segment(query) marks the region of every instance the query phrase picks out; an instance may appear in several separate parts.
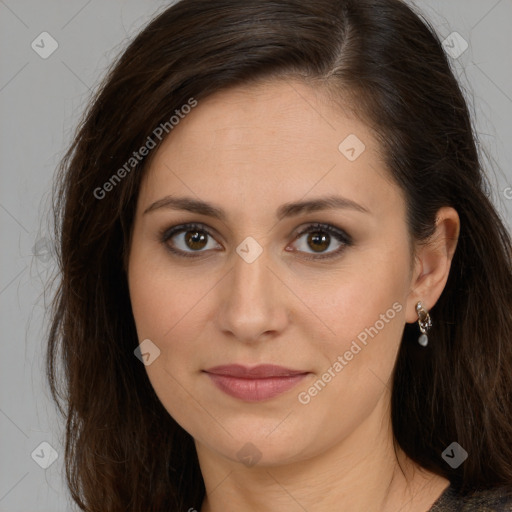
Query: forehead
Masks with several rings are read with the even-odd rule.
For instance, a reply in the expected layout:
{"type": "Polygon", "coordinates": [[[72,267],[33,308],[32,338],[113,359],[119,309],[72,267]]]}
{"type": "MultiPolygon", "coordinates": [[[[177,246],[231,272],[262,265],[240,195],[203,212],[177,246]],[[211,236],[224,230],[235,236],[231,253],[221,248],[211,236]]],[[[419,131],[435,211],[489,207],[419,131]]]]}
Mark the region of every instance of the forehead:
{"type": "Polygon", "coordinates": [[[400,193],[380,160],[376,140],[367,125],[355,116],[332,101],[324,90],[313,88],[302,83],[281,80],[269,83],[255,84],[223,90],[201,101],[173,130],[158,149],[146,174],[141,194],[154,201],[166,193],[184,193],[205,199],[215,197],[238,208],[240,216],[253,208],[269,207],[274,198],[280,204],[310,195],[339,193],[361,203],[395,201],[400,193]]]}

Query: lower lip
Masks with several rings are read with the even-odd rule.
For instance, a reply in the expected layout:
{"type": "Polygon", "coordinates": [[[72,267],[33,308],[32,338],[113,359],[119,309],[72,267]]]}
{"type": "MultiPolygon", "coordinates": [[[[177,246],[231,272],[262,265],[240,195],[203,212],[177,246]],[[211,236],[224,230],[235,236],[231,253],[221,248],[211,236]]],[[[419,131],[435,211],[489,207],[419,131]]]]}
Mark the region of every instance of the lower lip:
{"type": "Polygon", "coordinates": [[[295,386],[307,376],[307,374],[302,374],[291,376],[275,377],[252,379],[243,378],[207,373],[207,374],[216,386],[222,391],[231,396],[245,401],[256,402],[270,399],[279,395],[291,389],[295,386]]]}

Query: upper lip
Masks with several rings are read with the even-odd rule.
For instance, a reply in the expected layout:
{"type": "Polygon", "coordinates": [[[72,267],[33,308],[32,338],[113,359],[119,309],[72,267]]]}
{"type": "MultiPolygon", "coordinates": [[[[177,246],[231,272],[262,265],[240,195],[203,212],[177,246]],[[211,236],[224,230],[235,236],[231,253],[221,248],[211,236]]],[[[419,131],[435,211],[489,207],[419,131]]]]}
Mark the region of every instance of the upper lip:
{"type": "Polygon", "coordinates": [[[299,375],[309,373],[301,370],[295,370],[280,366],[269,364],[264,364],[252,367],[248,367],[237,364],[232,364],[230,365],[221,365],[206,369],[205,372],[218,375],[249,379],[260,378],[283,377],[299,375]]]}

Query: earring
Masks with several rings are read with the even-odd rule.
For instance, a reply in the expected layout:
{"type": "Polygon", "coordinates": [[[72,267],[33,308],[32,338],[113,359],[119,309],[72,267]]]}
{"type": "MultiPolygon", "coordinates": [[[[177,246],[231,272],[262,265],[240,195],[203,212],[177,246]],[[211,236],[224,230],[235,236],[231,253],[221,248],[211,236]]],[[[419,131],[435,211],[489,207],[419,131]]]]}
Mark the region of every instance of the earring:
{"type": "Polygon", "coordinates": [[[424,347],[427,346],[428,342],[427,330],[432,326],[432,322],[429,314],[427,309],[423,305],[421,301],[416,304],[416,309],[418,316],[418,322],[419,328],[422,334],[419,336],[418,341],[419,344],[424,347]]]}

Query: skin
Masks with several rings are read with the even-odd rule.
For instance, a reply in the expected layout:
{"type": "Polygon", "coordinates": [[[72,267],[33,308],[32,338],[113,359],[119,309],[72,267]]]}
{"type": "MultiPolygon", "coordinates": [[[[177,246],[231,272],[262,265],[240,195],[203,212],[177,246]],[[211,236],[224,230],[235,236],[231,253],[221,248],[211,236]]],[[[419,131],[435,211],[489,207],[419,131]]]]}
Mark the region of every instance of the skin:
{"type": "MultiPolygon", "coordinates": [[[[391,512],[427,511],[450,482],[419,467],[398,450],[402,472],[393,451],[390,409],[391,376],[405,323],[417,322],[416,303],[421,300],[428,310],[436,303],[446,283],[459,231],[459,215],[451,208],[440,209],[435,232],[430,244],[412,246],[407,229],[403,193],[390,177],[379,158],[377,142],[367,125],[330,101],[327,93],[298,82],[274,81],[224,90],[203,100],[184,118],[153,156],[139,194],[128,265],[130,293],[139,340],[150,339],[162,352],[145,370],[166,411],[194,438],[207,493],[201,512],[328,510],[391,512]],[[270,400],[253,403],[230,397],[215,387],[202,369],[230,362],[252,366],[268,362],[311,373],[296,387],[270,400]],[[307,405],[298,400],[299,393],[310,388],[367,327],[373,326],[396,302],[402,307],[307,405]],[[294,238],[300,230],[315,222],[335,226],[349,234],[353,241],[335,258],[314,261],[307,258],[318,254],[318,246],[308,240],[308,233],[294,238]],[[283,203],[340,195],[368,209],[368,213],[349,208],[320,210],[278,220],[275,213],[283,203]],[[171,254],[168,245],[197,255],[182,233],[163,243],[158,232],[187,222],[202,223],[210,233],[198,257],[186,258],[171,254]],[[205,200],[226,211],[224,221],[205,214],[162,207],[144,213],[152,204],[170,195],[205,200]],[[339,143],[354,133],[367,148],[352,162],[338,150],[339,143]],[[246,262],[235,250],[250,235],[264,250],[252,263],[246,262]],[[241,463],[237,454],[248,443],[261,458],[253,465],[241,463]]],[[[320,253],[333,254],[341,245],[333,236],[320,253]]]]}

